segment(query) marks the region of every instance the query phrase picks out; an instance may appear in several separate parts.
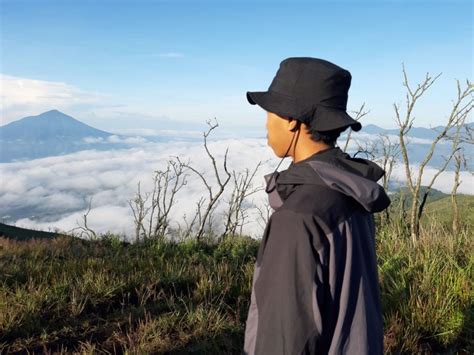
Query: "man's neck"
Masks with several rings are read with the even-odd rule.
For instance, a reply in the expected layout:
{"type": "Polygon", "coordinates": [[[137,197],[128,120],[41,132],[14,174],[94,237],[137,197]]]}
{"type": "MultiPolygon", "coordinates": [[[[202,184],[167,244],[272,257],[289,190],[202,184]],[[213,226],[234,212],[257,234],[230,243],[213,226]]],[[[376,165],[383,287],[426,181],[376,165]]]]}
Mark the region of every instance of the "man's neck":
{"type": "Polygon", "coordinates": [[[295,150],[294,153],[293,159],[293,163],[297,163],[308,158],[317,153],[333,148],[333,146],[327,144],[322,142],[311,142],[311,144],[297,145],[295,150]]]}

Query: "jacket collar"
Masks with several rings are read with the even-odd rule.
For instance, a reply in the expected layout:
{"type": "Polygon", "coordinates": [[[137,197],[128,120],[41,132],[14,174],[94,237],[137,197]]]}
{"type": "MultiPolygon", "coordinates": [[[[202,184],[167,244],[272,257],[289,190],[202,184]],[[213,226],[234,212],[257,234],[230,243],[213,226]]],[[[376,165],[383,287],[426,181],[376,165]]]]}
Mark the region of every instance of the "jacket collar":
{"type": "MultiPolygon", "coordinates": [[[[325,185],[330,188],[339,189],[342,182],[345,184],[349,181],[356,181],[365,189],[371,192],[373,196],[386,195],[381,203],[388,206],[387,202],[388,198],[383,190],[379,192],[379,185],[375,183],[386,173],[376,164],[368,160],[360,158],[352,158],[338,147],[334,147],[316,153],[307,158],[296,163],[292,162],[288,168],[280,172],[275,172],[264,176],[267,184],[267,189],[270,205],[275,209],[281,206],[286,199],[296,190],[299,185],[307,184],[318,185],[325,185]],[[318,169],[321,173],[329,171],[331,173],[318,174],[318,169]]],[[[350,190],[346,186],[346,191],[339,191],[357,199],[361,199],[360,204],[367,206],[373,202],[364,200],[367,196],[357,197],[357,191],[350,190]]]]}

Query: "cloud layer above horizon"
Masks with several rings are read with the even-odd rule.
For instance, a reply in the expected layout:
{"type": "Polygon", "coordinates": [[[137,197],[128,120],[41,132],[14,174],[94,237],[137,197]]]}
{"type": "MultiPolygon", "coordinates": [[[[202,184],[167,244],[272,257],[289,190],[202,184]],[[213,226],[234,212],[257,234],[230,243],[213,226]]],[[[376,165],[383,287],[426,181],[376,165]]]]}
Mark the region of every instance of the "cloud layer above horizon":
{"type": "MultiPolygon", "coordinates": [[[[128,202],[134,195],[140,181],[142,192],[152,191],[152,177],[154,171],[165,168],[167,161],[174,156],[178,156],[184,161],[189,160],[194,168],[204,173],[211,183],[215,183],[212,171],[212,164],[205,152],[202,142],[183,142],[151,143],[141,144],[132,149],[104,151],[84,151],[67,155],[14,163],[0,164],[0,174],[2,178],[0,193],[1,202],[0,217],[4,220],[11,211],[30,210],[38,214],[16,220],[16,226],[39,229],[69,231],[79,225],[91,199],[91,209],[88,219],[90,227],[99,233],[112,232],[132,236],[134,228],[132,213],[128,202]]],[[[221,163],[228,147],[228,167],[230,171],[242,172],[246,169],[253,170],[258,163],[262,161],[253,184],[255,188],[263,188],[264,182],[263,175],[272,172],[279,161],[267,145],[265,139],[228,139],[208,142],[209,149],[221,163]]],[[[199,177],[188,172],[187,184],[177,194],[177,202],[172,211],[171,218],[175,223],[183,221],[183,216],[194,216],[197,201],[203,196],[207,196],[207,191],[199,177]]],[[[257,238],[262,235],[265,222],[259,218],[257,207],[264,210],[267,205],[266,193],[262,190],[248,198],[249,216],[248,222],[243,228],[243,232],[257,238]]],[[[454,172],[445,172],[438,179],[434,187],[444,192],[450,193],[454,172]]],[[[474,185],[470,173],[463,173],[459,193],[472,193],[474,185]]],[[[222,197],[216,212],[217,222],[224,211],[231,192],[231,184],[222,197]]],[[[405,182],[405,174],[402,166],[396,166],[391,179],[399,183],[405,182]]],[[[428,167],[425,172],[424,184],[434,175],[436,170],[428,167]]],[[[285,169],[291,161],[286,158],[279,170],[285,169]]],[[[216,229],[223,228],[216,223],[216,229]]],[[[222,164],[219,170],[223,173],[222,164]]]]}
{"type": "MultiPolygon", "coordinates": [[[[0,173],[3,181],[0,190],[0,198],[3,203],[0,212],[1,217],[5,218],[9,211],[27,209],[41,212],[42,218],[31,217],[17,220],[16,225],[32,228],[71,230],[80,222],[90,199],[92,199],[92,207],[89,217],[89,222],[93,229],[101,233],[109,231],[131,235],[133,228],[132,212],[127,202],[134,196],[140,181],[142,192],[152,191],[153,171],[165,168],[167,161],[173,156],[178,156],[184,161],[190,160],[193,167],[203,172],[210,182],[215,182],[212,172],[212,164],[205,152],[202,142],[169,142],[142,144],[133,149],[104,151],[84,151],[68,155],[0,165],[0,173]]],[[[246,140],[228,140],[209,142],[209,148],[218,161],[222,161],[226,148],[229,148],[228,159],[228,170],[242,171],[246,168],[252,169],[261,160],[266,160],[253,184],[263,186],[263,174],[272,171],[272,153],[263,140],[248,139],[246,140]]],[[[176,221],[181,221],[183,215],[190,216],[194,214],[197,200],[207,192],[201,180],[195,175],[188,173],[187,184],[178,194],[172,217],[176,221]]],[[[216,213],[222,213],[231,191],[227,190],[222,197],[220,206],[216,209],[216,213]]],[[[260,228],[255,220],[252,226],[248,225],[247,229],[255,230],[260,228]]],[[[255,195],[254,202],[261,204],[255,198],[262,199],[262,195],[255,195]]]]}

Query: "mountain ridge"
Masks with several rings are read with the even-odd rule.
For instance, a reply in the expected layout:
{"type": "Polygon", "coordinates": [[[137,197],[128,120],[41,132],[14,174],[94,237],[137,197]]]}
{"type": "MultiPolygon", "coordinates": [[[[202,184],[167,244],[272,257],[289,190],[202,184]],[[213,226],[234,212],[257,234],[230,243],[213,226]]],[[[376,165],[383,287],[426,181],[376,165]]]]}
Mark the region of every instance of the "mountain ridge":
{"type": "MultiPolygon", "coordinates": [[[[435,139],[438,135],[441,130],[445,127],[440,125],[433,127],[429,128],[425,127],[412,127],[410,130],[408,135],[418,138],[427,139],[435,139]]],[[[365,133],[374,134],[380,134],[380,133],[398,136],[399,132],[399,128],[394,128],[386,129],[378,126],[374,124],[368,124],[363,126],[361,132],[365,133]]],[[[464,124],[471,129],[474,129],[474,123],[468,123],[464,124]]],[[[451,132],[455,129],[453,128],[448,132],[451,132]]]]}

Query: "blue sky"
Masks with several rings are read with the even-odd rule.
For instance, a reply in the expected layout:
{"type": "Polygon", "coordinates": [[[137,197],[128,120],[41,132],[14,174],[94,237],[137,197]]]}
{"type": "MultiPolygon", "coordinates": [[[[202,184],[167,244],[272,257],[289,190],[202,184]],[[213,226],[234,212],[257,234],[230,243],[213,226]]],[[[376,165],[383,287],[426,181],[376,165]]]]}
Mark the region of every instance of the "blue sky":
{"type": "Polygon", "coordinates": [[[416,111],[418,127],[441,124],[455,95],[455,79],[473,79],[473,7],[470,1],[160,1],[87,1],[1,0],[1,22],[2,124],[49,108],[57,108],[99,128],[111,130],[177,128],[192,129],[202,124],[206,119],[216,117],[224,127],[264,132],[264,111],[245,102],[245,91],[266,91],[282,59],[292,56],[311,56],[326,59],[349,70],[353,77],[349,97],[348,110],[356,110],[364,101],[370,112],[364,121],[386,127],[394,127],[392,103],[403,101],[401,62],[404,62],[412,83],[422,79],[427,71],[433,74],[443,73],[416,111]]]}

